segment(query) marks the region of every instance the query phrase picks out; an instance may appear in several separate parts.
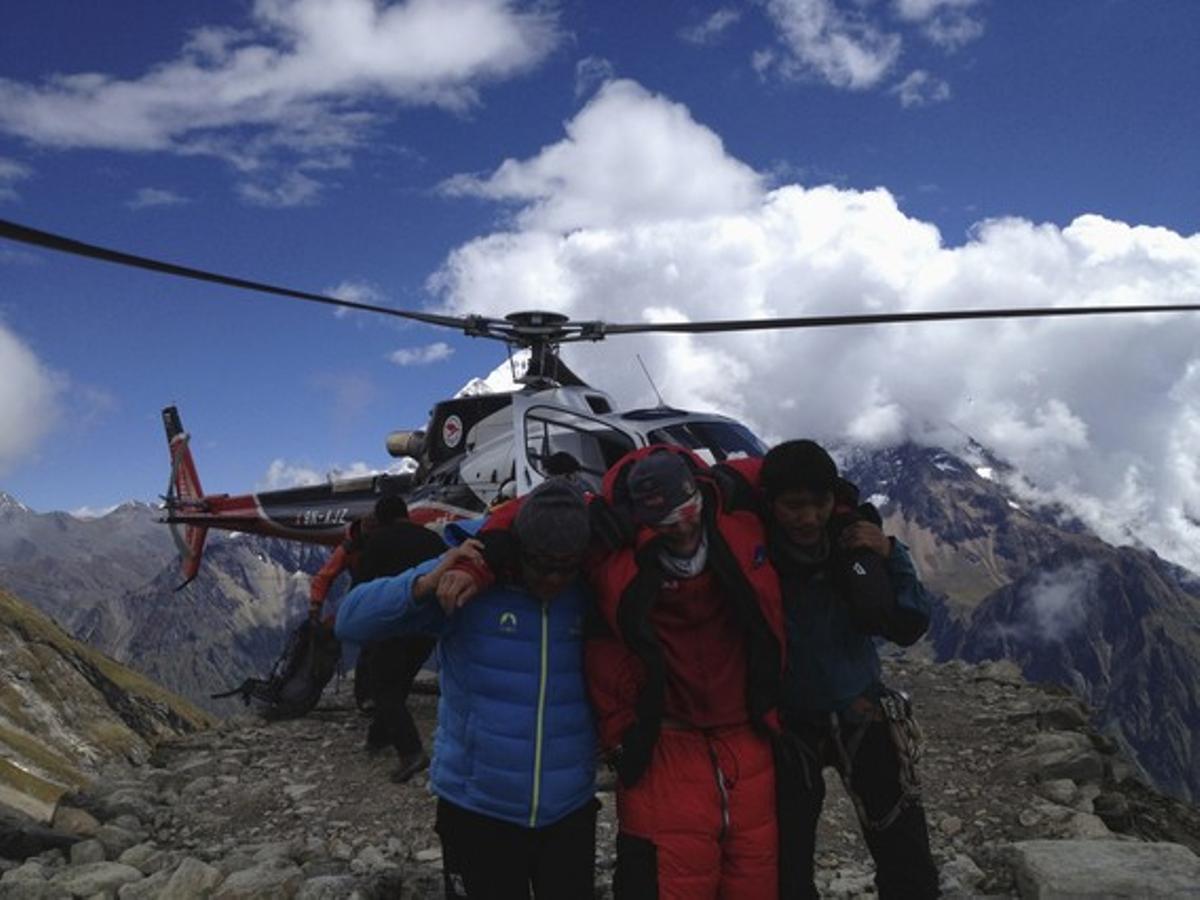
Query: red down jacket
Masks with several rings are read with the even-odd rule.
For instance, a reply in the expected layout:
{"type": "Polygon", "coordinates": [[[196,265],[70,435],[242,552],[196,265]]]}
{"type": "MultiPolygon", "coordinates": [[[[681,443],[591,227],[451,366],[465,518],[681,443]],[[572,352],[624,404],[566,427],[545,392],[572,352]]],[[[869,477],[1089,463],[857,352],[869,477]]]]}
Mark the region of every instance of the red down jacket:
{"type": "Polygon", "coordinates": [[[663,574],[653,530],[641,528],[633,544],[607,556],[589,573],[596,593],[597,619],[584,649],[587,680],[602,745],[618,774],[618,857],[614,888],[617,897],[708,898],[771,898],[777,895],[779,881],[775,770],[770,735],[778,731],[777,712],[785,643],[778,577],[768,562],[761,520],[751,511],[727,512],[702,460],[679,448],[649,447],[627,455],[610,470],[604,484],[604,499],[617,510],[626,505],[625,483],[630,467],[648,453],[665,450],[682,453],[693,467],[706,504],[703,517],[708,543],[708,565],[696,578],[676,579],[663,574]]]}

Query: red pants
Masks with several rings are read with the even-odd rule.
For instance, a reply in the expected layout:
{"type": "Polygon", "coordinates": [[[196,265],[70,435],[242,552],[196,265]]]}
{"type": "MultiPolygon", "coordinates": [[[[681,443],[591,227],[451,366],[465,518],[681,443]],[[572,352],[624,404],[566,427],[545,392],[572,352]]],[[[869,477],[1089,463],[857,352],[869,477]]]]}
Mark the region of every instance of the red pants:
{"type": "Polygon", "coordinates": [[[657,898],[666,900],[774,900],[778,897],[778,844],[774,764],[770,743],[747,725],[701,731],[663,727],[648,770],[632,788],[617,787],[617,805],[619,829],[614,894],[618,900],[657,898]]]}

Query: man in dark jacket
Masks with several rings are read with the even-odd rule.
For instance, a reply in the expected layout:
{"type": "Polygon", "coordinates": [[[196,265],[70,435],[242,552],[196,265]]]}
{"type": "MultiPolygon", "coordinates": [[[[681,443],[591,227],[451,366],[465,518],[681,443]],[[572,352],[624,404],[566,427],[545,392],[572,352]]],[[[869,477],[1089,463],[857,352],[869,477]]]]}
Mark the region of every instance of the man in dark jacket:
{"type": "Polygon", "coordinates": [[[928,627],[930,604],[905,546],[884,534],[874,507],[858,505],[857,488],[839,477],[836,465],[824,448],[809,440],[796,440],[775,446],[762,461],[731,465],[762,487],[770,559],[780,576],[787,632],[787,661],[782,708],[785,729],[796,737],[811,766],[800,792],[799,822],[801,880],[808,897],[818,897],[812,878],[816,833],[825,791],[822,769],[832,764],[840,773],[858,812],[865,839],[876,864],[876,882],[881,899],[937,897],[939,889],[916,779],[912,724],[906,698],[883,687],[876,636],[904,645],[914,643],[928,627]]]}
{"type": "MultiPolygon", "coordinates": [[[[421,634],[412,634],[371,643],[364,647],[356,673],[356,682],[361,678],[367,682],[366,692],[374,701],[374,712],[367,738],[367,752],[377,753],[390,746],[395,748],[400,763],[390,776],[394,782],[403,783],[430,764],[420,736],[406,703],[416,676],[434,649],[437,639],[421,634]]],[[[433,531],[408,520],[407,504],[400,496],[391,495],[380,498],[375,507],[375,526],[367,533],[359,561],[353,572],[354,585],[399,574],[446,551],[445,543],[433,531]]]]}

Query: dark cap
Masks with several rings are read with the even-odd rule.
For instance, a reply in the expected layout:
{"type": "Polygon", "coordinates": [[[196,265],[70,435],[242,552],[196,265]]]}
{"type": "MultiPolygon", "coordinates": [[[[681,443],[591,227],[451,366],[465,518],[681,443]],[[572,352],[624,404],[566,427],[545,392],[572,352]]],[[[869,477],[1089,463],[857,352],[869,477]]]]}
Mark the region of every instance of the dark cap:
{"type": "Polygon", "coordinates": [[[695,494],[697,490],[695,479],[685,459],[677,453],[669,451],[660,451],[652,453],[635,463],[628,474],[627,485],[630,497],[632,515],[639,524],[654,525],[695,494]]]}
{"type": "Polygon", "coordinates": [[[523,552],[540,556],[565,557],[582,555],[586,549],[590,538],[589,516],[583,492],[578,486],[563,478],[551,478],[540,485],[524,498],[512,526],[523,552]]]}
{"type": "Polygon", "coordinates": [[[774,498],[790,490],[807,490],[820,494],[833,491],[838,481],[839,474],[836,464],[826,450],[812,440],[803,439],[787,441],[772,448],[764,458],[761,470],[761,485],[768,498],[774,498]]]}

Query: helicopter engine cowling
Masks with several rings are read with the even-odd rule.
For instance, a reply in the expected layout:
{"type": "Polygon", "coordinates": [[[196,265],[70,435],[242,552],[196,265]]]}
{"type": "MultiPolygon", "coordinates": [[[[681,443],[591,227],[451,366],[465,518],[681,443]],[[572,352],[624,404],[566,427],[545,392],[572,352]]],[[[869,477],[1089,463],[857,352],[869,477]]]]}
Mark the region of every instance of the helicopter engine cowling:
{"type": "Polygon", "coordinates": [[[416,431],[399,430],[389,433],[386,439],[386,450],[393,457],[411,457],[419,459],[424,451],[425,447],[425,432],[420,430],[416,431]]]}

